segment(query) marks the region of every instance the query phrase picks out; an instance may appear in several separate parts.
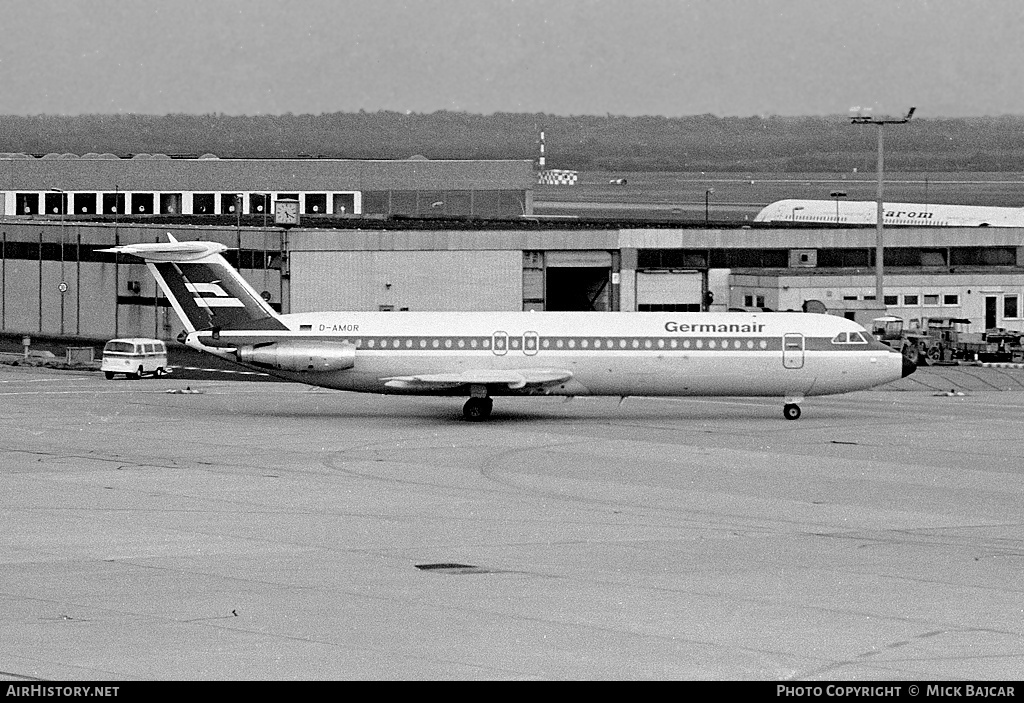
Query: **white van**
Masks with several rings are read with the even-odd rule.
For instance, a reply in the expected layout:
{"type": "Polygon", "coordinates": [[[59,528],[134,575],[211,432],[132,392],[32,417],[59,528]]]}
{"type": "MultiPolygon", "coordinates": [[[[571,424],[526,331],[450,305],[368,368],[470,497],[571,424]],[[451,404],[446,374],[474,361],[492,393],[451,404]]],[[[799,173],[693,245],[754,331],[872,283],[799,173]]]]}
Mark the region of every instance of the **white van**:
{"type": "Polygon", "coordinates": [[[116,374],[124,374],[131,379],[138,379],[147,374],[152,374],[158,377],[167,373],[168,365],[166,344],[161,340],[145,338],[112,339],[105,344],[100,368],[108,379],[113,379],[116,374]]]}

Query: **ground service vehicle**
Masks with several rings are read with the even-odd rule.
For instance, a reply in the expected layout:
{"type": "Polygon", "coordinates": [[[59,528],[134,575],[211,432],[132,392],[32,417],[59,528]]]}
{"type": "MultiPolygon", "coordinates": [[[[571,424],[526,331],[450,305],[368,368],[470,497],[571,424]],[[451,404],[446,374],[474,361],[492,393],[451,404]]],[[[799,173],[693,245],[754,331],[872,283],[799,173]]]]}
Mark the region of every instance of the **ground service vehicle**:
{"type": "Polygon", "coordinates": [[[147,374],[161,376],[167,373],[168,365],[166,344],[161,340],[145,338],[110,339],[104,346],[101,368],[108,380],[113,379],[116,374],[125,374],[127,378],[138,379],[147,374]]]}
{"type": "Polygon", "coordinates": [[[872,320],[872,332],[879,341],[899,351],[909,360],[916,364],[932,364],[964,360],[977,360],[980,353],[984,352],[986,347],[982,333],[970,333],[962,330],[970,321],[963,318],[918,318],[911,320],[910,325],[905,327],[901,317],[883,316],[872,320]]]}
{"type": "Polygon", "coordinates": [[[975,360],[984,347],[984,341],[982,333],[969,333],[964,328],[971,323],[967,318],[941,317],[914,318],[904,333],[908,341],[908,346],[917,347],[921,363],[930,364],[962,360],[975,360]]]}
{"type": "Polygon", "coordinates": [[[978,352],[977,360],[984,362],[1008,362],[1019,363],[1024,362],[1024,343],[1022,343],[1022,333],[1001,328],[995,328],[987,331],[984,335],[983,349],[978,352]]]}
{"type": "Polygon", "coordinates": [[[1020,332],[997,328],[981,332],[968,332],[963,328],[971,322],[966,318],[930,317],[911,320],[907,328],[900,317],[886,316],[873,319],[871,327],[873,335],[881,342],[899,351],[916,364],[930,364],[959,361],[1002,362],[1024,362],[1024,335],[1020,332]]]}
{"type": "Polygon", "coordinates": [[[909,344],[907,339],[904,335],[904,322],[901,318],[893,316],[884,316],[872,319],[871,331],[875,338],[879,341],[902,353],[906,357],[912,360],[915,364],[919,362],[919,354],[916,348],[912,350],[908,349],[909,344]]]}

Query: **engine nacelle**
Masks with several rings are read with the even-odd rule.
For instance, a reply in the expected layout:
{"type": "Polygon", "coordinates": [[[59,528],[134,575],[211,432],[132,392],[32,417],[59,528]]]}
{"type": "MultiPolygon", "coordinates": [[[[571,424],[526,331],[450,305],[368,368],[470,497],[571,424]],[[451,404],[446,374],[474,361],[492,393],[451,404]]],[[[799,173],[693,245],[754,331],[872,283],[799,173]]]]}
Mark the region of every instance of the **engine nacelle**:
{"type": "Polygon", "coordinates": [[[251,347],[238,348],[237,354],[240,361],[271,369],[295,372],[325,372],[338,371],[352,368],[355,363],[356,347],[350,344],[326,342],[294,342],[286,341],[251,347]]]}

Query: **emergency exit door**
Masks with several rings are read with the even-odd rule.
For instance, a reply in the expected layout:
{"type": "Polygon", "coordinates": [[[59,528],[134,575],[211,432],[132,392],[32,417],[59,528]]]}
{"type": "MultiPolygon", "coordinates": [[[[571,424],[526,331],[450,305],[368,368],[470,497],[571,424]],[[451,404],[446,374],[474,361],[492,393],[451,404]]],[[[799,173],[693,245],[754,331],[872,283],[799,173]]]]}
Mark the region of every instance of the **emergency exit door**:
{"type": "Polygon", "coordinates": [[[805,339],[803,335],[798,333],[786,333],[783,338],[783,362],[784,368],[791,369],[797,369],[802,368],[804,361],[805,339]]]}

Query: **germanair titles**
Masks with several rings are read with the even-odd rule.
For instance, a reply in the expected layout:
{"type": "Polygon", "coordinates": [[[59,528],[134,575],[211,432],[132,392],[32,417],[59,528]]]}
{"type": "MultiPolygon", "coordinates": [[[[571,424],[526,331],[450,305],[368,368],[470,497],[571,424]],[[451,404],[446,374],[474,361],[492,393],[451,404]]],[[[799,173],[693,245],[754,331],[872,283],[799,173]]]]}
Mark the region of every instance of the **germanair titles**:
{"type": "Polygon", "coordinates": [[[758,333],[763,331],[765,324],[690,324],[680,323],[673,321],[668,321],[665,325],[665,331],[675,333],[758,333]]]}

